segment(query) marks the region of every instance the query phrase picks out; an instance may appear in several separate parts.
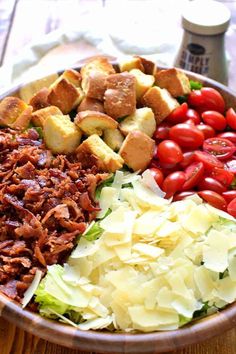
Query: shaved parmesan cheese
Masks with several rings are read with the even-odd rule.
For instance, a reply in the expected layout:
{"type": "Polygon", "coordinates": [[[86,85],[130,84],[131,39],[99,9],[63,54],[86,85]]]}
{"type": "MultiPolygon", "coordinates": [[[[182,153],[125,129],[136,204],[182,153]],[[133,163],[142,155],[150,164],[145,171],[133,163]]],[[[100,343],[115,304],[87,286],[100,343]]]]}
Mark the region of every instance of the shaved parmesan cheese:
{"type": "Polygon", "coordinates": [[[31,284],[28,288],[24,294],[24,296],[22,302],[22,306],[23,308],[26,307],[34,295],[35,292],[40,282],[42,275],[42,271],[41,271],[37,269],[33,280],[31,284]]]}
{"type": "Polygon", "coordinates": [[[228,257],[229,243],[227,237],[221,233],[215,230],[210,230],[206,243],[203,247],[203,258],[204,266],[208,269],[218,272],[224,272],[226,269],[228,265],[228,257]]]}
{"type": "Polygon", "coordinates": [[[104,217],[114,201],[117,196],[118,198],[118,194],[117,189],[110,187],[104,187],[103,189],[102,187],[101,194],[99,200],[99,205],[101,209],[98,213],[97,216],[98,219],[100,219],[104,217]]]}
{"type": "Polygon", "coordinates": [[[162,254],[164,253],[164,250],[158,247],[153,246],[146,244],[140,243],[136,243],[132,248],[132,250],[134,250],[141,254],[142,254],[151,258],[157,258],[162,254]]]}
{"type": "Polygon", "coordinates": [[[144,171],[142,175],[142,180],[143,184],[149,188],[158,196],[162,198],[164,198],[166,194],[166,193],[162,191],[156,182],[150,170],[148,169],[144,171]]]}

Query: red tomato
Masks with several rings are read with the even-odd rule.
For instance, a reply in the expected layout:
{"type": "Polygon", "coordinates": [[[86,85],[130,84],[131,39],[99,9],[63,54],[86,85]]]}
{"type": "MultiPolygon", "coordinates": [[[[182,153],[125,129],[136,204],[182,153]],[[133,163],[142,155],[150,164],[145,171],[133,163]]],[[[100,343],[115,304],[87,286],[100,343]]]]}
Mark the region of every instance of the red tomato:
{"type": "Polygon", "coordinates": [[[195,123],[193,119],[189,119],[187,120],[183,123],[188,124],[194,126],[195,126],[195,123]]]}
{"type": "Polygon", "coordinates": [[[185,198],[190,196],[196,193],[195,191],[185,191],[174,195],[173,201],[179,201],[185,199],[185,198]]]}
{"type": "Polygon", "coordinates": [[[213,137],[216,135],[215,131],[210,125],[202,124],[198,124],[200,125],[196,125],[196,128],[203,132],[204,136],[205,139],[213,137]]]}
{"type": "Polygon", "coordinates": [[[236,159],[232,159],[227,161],[226,161],[225,165],[225,169],[228,171],[233,172],[231,173],[236,174],[236,159]]]}
{"type": "Polygon", "coordinates": [[[160,169],[152,167],[152,168],[149,169],[157,184],[160,186],[162,185],[164,178],[162,171],[160,169]]]}
{"type": "Polygon", "coordinates": [[[194,162],[185,169],[185,171],[186,181],[181,189],[185,191],[191,189],[197,185],[199,183],[203,176],[204,172],[204,166],[202,162],[194,162]]]}
{"type": "Polygon", "coordinates": [[[226,113],[226,119],[227,123],[230,127],[231,128],[234,130],[236,130],[236,113],[234,109],[233,108],[229,108],[226,113]]]}
{"type": "Polygon", "coordinates": [[[219,194],[211,190],[206,190],[198,192],[198,194],[201,198],[214,207],[218,209],[225,210],[226,210],[227,204],[225,199],[219,194]]]}
{"type": "Polygon", "coordinates": [[[199,183],[198,185],[198,189],[201,190],[211,190],[216,192],[220,194],[221,194],[227,190],[227,188],[218,181],[217,180],[212,178],[213,177],[204,177],[199,183]]]}
{"type": "Polygon", "coordinates": [[[214,129],[220,131],[225,129],[227,124],[227,122],[224,116],[220,113],[216,111],[210,110],[206,111],[205,110],[202,114],[202,119],[206,124],[211,126],[214,129]]]}
{"type": "Polygon", "coordinates": [[[161,124],[157,126],[156,131],[154,133],[153,138],[157,140],[164,140],[169,138],[169,135],[170,125],[169,125],[166,123],[161,123],[161,124]]]}
{"type": "Polygon", "coordinates": [[[164,181],[162,185],[162,189],[166,194],[165,198],[169,198],[174,195],[177,191],[181,190],[186,180],[186,178],[185,173],[181,171],[177,171],[170,174],[164,179],[164,181]]]}
{"type": "Polygon", "coordinates": [[[235,198],[228,204],[227,208],[227,212],[235,218],[236,218],[236,198],[235,198]]]}
{"type": "Polygon", "coordinates": [[[227,131],[222,133],[221,133],[217,135],[218,137],[223,138],[229,140],[236,145],[236,133],[231,131],[227,131]]]}
{"type": "Polygon", "coordinates": [[[158,146],[157,155],[161,163],[170,164],[176,164],[182,160],[183,158],[182,150],[181,149],[177,143],[171,140],[163,140],[158,146]]]}
{"type": "Polygon", "coordinates": [[[184,152],[183,155],[183,160],[178,164],[182,167],[180,168],[185,168],[195,161],[194,152],[192,151],[187,151],[189,152],[184,152]]]}
{"type": "Polygon", "coordinates": [[[171,139],[177,142],[181,147],[185,147],[193,149],[200,147],[203,143],[204,139],[204,134],[200,131],[194,126],[188,124],[182,123],[183,124],[178,124],[174,126],[170,129],[169,135],[171,139]]]}
{"type": "Polygon", "coordinates": [[[224,192],[223,191],[222,195],[226,201],[228,203],[229,203],[234,199],[236,198],[236,190],[229,190],[224,192]]]}
{"type": "Polygon", "coordinates": [[[222,168],[222,170],[224,166],[222,162],[217,159],[216,157],[208,153],[208,152],[198,150],[194,152],[195,160],[203,163],[205,169],[207,170],[211,170],[216,167],[218,168],[222,168]]]}
{"type": "Polygon", "coordinates": [[[186,102],[185,102],[178,107],[174,109],[166,119],[169,123],[174,124],[181,123],[185,121],[186,119],[186,114],[188,110],[188,106],[186,102]]]}
{"type": "Polygon", "coordinates": [[[201,119],[199,114],[196,110],[189,108],[187,111],[186,116],[187,120],[191,119],[194,123],[196,125],[200,124],[201,123],[201,119]]]}
{"type": "Polygon", "coordinates": [[[234,174],[230,171],[228,171],[222,168],[215,167],[210,171],[209,176],[215,179],[225,186],[227,187],[230,186],[233,181],[234,177],[234,174]]]}
{"type": "Polygon", "coordinates": [[[217,137],[213,137],[208,139],[204,141],[203,146],[203,150],[218,158],[219,160],[223,160],[227,159],[233,155],[236,150],[236,148],[232,142],[226,139],[217,137]]]}
{"type": "Polygon", "coordinates": [[[225,103],[223,98],[220,93],[216,90],[212,88],[206,87],[204,87],[200,90],[195,90],[190,93],[188,97],[188,105],[194,108],[200,113],[201,113],[208,110],[213,110],[222,113],[224,113],[225,109],[225,103]]]}

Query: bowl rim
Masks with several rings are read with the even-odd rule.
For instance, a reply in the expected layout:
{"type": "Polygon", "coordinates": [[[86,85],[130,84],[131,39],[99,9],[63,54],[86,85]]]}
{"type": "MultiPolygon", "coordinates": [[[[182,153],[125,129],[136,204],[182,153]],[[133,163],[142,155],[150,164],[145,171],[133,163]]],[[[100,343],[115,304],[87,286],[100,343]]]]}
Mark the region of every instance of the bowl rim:
{"type": "MultiPolygon", "coordinates": [[[[32,334],[40,337],[50,342],[71,348],[89,351],[107,353],[131,353],[135,354],[142,353],[158,353],[176,350],[184,347],[216,336],[236,326],[236,302],[226,306],[227,307],[216,313],[194,321],[183,327],[175,330],[144,333],[129,333],[121,332],[111,333],[107,331],[83,331],[68,325],[48,319],[21,307],[18,303],[8,298],[4,294],[0,293],[0,316],[6,319],[32,334]]],[[[205,85],[216,88],[226,98],[230,98],[236,107],[236,93],[224,85],[201,75],[183,70],[190,78],[201,82],[205,85]]],[[[18,84],[0,94],[0,99],[15,93],[22,87],[37,80],[34,80],[30,82],[18,84]]],[[[72,68],[79,70],[79,65],[72,68]]],[[[168,67],[157,67],[161,69],[165,69],[168,67]]]]}

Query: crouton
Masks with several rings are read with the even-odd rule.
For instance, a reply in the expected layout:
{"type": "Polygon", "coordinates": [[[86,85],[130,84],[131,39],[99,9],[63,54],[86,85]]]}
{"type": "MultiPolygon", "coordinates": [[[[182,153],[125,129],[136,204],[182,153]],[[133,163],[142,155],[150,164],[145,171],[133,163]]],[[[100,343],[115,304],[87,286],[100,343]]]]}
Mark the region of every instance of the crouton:
{"type": "Polygon", "coordinates": [[[44,87],[31,97],[29,103],[33,108],[33,112],[49,106],[50,106],[50,103],[48,101],[48,96],[50,92],[49,88],[44,87]]]}
{"type": "Polygon", "coordinates": [[[128,134],[123,143],[119,152],[125,163],[128,167],[135,171],[141,170],[142,171],[146,169],[150,162],[153,156],[154,152],[155,142],[148,136],[144,133],[140,131],[133,131],[128,134]]]}
{"type": "Polygon", "coordinates": [[[156,122],[154,114],[151,108],[145,107],[143,108],[136,109],[136,110],[133,114],[127,117],[121,122],[119,126],[122,133],[125,135],[135,130],[139,130],[146,134],[150,137],[152,137],[156,129],[156,122]]]}
{"type": "Polygon", "coordinates": [[[134,75],[136,82],[135,86],[136,88],[136,99],[139,100],[149,88],[153,86],[155,79],[153,75],[147,75],[143,73],[143,72],[137,69],[132,69],[130,72],[130,74],[134,75]]]}
{"type": "Polygon", "coordinates": [[[43,127],[45,121],[49,116],[54,115],[63,115],[63,114],[58,107],[54,106],[50,106],[38,110],[32,113],[32,122],[35,126],[39,127],[43,127]]]}
{"type": "Polygon", "coordinates": [[[97,134],[92,135],[82,142],[76,150],[77,157],[79,161],[84,162],[88,164],[90,160],[91,161],[96,164],[99,169],[103,171],[114,172],[122,167],[124,162],[121,156],[113,151],[97,134]]]}
{"type": "Polygon", "coordinates": [[[132,114],[136,108],[136,100],[135,81],[135,77],[128,73],[121,73],[117,74],[110,75],[107,79],[107,89],[104,96],[105,101],[104,102],[104,108],[106,113],[112,117],[117,118],[132,114]]]}
{"type": "Polygon", "coordinates": [[[80,85],[81,77],[79,73],[73,70],[66,70],[50,87],[50,92],[48,96],[48,102],[52,105],[56,106],[65,114],[69,113],[73,109],[80,103],[84,95],[82,90],[79,85],[80,85]]]}
{"type": "Polygon", "coordinates": [[[156,64],[154,62],[143,57],[138,56],[134,56],[135,58],[139,58],[144,69],[145,70],[142,70],[145,74],[150,75],[155,75],[155,74],[157,70],[156,64]]]}
{"type": "Polygon", "coordinates": [[[91,59],[81,68],[81,72],[82,80],[81,86],[87,97],[94,98],[99,100],[103,100],[104,93],[106,88],[106,79],[108,75],[116,73],[113,67],[109,62],[108,59],[104,57],[96,57],[91,59]]]}
{"type": "Polygon", "coordinates": [[[16,120],[24,111],[28,106],[24,101],[17,97],[5,97],[0,103],[0,126],[4,127],[8,126],[16,121],[16,120]]]}
{"type": "Polygon", "coordinates": [[[179,104],[177,100],[173,98],[170,94],[166,89],[162,89],[156,86],[154,86],[147,91],[142,98],[142,102],[145,106],[149,107],[153,110],[157,124],[158,124],[166,118],[173,110],[179,106],[179,104]]]}
{"type": "Polygon", "coordinates": [[[141,58],[137,57],[130,57],[132,58],[127,58],[120,60],[119,65],[120,72],[130,71],[130,70],[134,69],[138,69],[144,72],[144,68],[142,62],[141,63],[141,58]]]}
{"type": "Polygon", "coordinates": [[[124,140],[124,136],[122,134],[119,129],[106,129],[105,131],[104,129],[103,139],[104,141],[112,150],[117,151],[120,149],[122,144],[124,140]]]}
{"type": "Polygon", "coordinates": [[[9,124],[9,127],[13,128],[11,129],[23,130],[27,129],[29,126],[31,120],[32,114],[32,107],[30,106],[28,106],[17,118],[13,123],[9,124]]]}
{"type": "Polygon", "coordinates": [[[43,127],[43,134],[45,142],[48,148],[54,153],[63,154],[67,154],[72,153],[76,149],[80,142],[81,138],[81,132],[76,126],[69,118],[69,116],[57,115],[50,115],[45,121],[43,127]]]}
{"type": "Polygon", "coordinates": [[[84,98],[80,104],[77,108],[77,112],[85,111],[88,110],[97,111],[103,113],[104,113],[104,107],[102,102],[96,99],[87,97],[84,97],[84,98]]]}
{"type": "Polygon", "coordinates": [[[175,68],[170,68],[172,69],[162,70],[156,73],[155,78],[155,82],[159,87],[167,89],[173,97],[176,97],[188,94],[191,91],[190,84],[188,77],[182,71],[175,68]]]}
{"type": "Polygon", "coordinates": [[[79,112],[76,117],[74,122],[81,130],[84,134],[88,136],[91,135],[96,134],[100,136],[102,135],[104,130],[107,129],[116,129],[118,125],[118,124],[114,119],[107,115],[103,113],[95,111],[91,111],[87,110],[88,111],[79,112]]]}

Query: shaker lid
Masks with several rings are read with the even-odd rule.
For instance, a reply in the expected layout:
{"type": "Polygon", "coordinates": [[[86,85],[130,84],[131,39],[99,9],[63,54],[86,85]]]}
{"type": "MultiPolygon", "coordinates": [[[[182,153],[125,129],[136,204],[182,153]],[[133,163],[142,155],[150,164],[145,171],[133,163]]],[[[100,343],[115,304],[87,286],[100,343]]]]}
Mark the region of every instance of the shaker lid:
{"type": "Polygon", "coordinates": [[[186,4],[182,14],[182,22],[183,28],[191,32],[202,35],[214,35],[222,33],[226,31],[229,25],[231,15],[229,10],[226,6],[219,2],[211,0],[195,0],[189,2],[186,4]]]}

